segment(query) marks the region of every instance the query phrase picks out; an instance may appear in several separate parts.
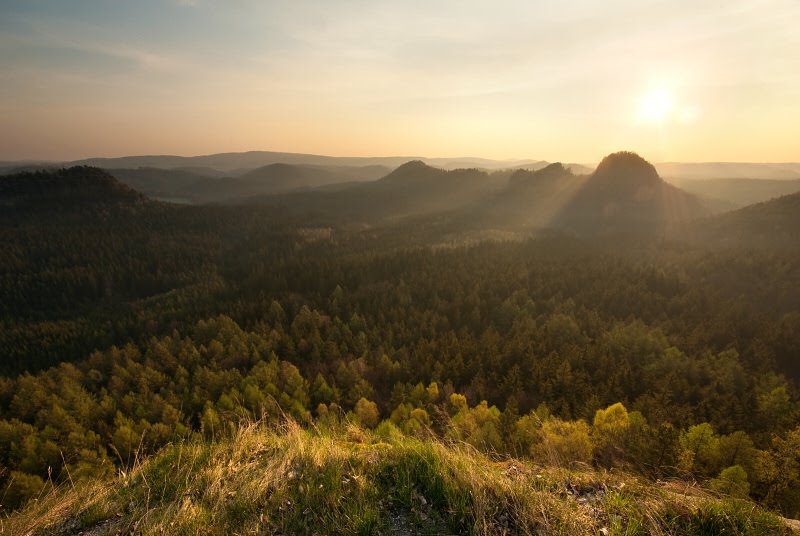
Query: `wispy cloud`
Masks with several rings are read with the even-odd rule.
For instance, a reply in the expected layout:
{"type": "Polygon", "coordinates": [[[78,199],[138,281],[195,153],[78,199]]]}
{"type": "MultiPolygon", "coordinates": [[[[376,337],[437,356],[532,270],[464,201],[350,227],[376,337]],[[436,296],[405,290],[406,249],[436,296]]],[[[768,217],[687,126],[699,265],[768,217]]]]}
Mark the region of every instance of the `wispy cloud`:
{"type": "MultiPolygon", "coordinates": [[[[350,143],[352,153],[394,146],[401,152],[463,152],[459,147],[482,147],[485,156],[554,157],[590,161],[606,150],[600,143],[628,144],[645,152],[671,132],[649,133],[632,120],[642,96],[653,90],[671,91],[673,99],[699,110],[691,129],[675,130],[672,158],[693,158],[714,139],[718,148],[743,125],[800,135],[800,36],[795,27],[800,15],[798,0],[732,0],[720,6],[689,0],[625,0],[554,2],[458,0],[266,0],[147,0],[123,2],[41,0],[40,2],[0,2],[0,95],[14,105],[19,127],[44,102],[49,110],[85,111],[114,112],[128,125],[146,129],[144,114],[194,140],[199,135],[189,127],[201,116],[211,129],[261,147],[277,139],[310,140],[291,148],[320,151],[350,143]],[[374,131],[390,133],[381,141],[374,131]],[[327,132],[336,140],[323,144],[327,132]],[[435,146],[419,146],[424,138],[435,146]]],[[[763,160],[778,140],[766,134],[751,145],[763,160]]]]}
{"type": "Polygon", "coordinates": [[[5,61],[24,63],[33,51],[44,49],[55,51],[72,51],[84,53],[90,56],[103,56],[132,63],[137,67],[143,69],[169,70],[179,67],[181,63],[174,55],[149,47],[126,44],[124,40],[116,39],[109,35],[104,37],[105,30],[75,21],[50,21],[20,20],[17,25],[20,30],[13,32],[0,32],[0,41],[7,51],[14,51],[6,54],[5,61]]]}

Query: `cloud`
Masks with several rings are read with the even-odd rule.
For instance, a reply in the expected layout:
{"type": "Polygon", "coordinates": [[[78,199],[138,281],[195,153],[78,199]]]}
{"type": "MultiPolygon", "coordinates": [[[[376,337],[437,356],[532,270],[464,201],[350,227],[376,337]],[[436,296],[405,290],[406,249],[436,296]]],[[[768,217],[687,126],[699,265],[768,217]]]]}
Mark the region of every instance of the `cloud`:
{"type": "Polygon", "coordinates": [[[179,68],[183,62],[173,54],[163,52],[153,48],[127,43],[110,35],[102,28],[69,20],[44,21],[21,18],[15,27],[20,29],[10,32],[0,32],[0,43],[8,52],[3,63],[29,67],[32,59],[38,57],[51,58],[55,61],[61,61],[70,52],[69,58],[75,63],[74,67],[82,68],[89,71],[102,70],[103,66],[112,63],[118,68],[123,68],[127,65],[143,70],[169,71],[179,68]],[[101,58],[107,58],[107,62],[97,62],[101,58]]]}

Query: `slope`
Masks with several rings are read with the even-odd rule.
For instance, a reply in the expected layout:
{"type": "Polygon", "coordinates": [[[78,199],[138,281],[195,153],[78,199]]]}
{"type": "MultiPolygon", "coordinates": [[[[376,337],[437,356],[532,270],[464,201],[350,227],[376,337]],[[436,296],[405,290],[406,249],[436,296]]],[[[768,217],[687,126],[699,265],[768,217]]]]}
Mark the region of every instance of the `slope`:
{"type": "Polygon", "coordinates": [[[696,223],[684,231],[686,238],[706,241],[716,245],[731,246],[781,247],[797,249],[800,244],[800,192],[752,205],[696,223]]]}
{"type": "Polygon", "coordinates": [[[175,534],[583,534],[791,534],[787,521],[746,501],[718,498],[692,484],[680,482],[649,483],[621,472],[597,472],[587,468],[557,469],[512,459],[497,461],[462,445],[447,445],[431,439],[415,439],[391,433],[374,434],[353,426],[335,431],[310,432],[290,422],[282,431],[253,425],[238,429],[232,437],[218,441],[191,440],[165,447],[158,455],[115,478],[101,478],[55,489],[4,521],[5,528],[16,534],[110,534],[114,533],[161,534],[166,529],[175,534]]]}
{"type": "Polygon", "coordinates": [[[785,195],[800,192],[800,179],[791,180],[750,179],[732,178],[730,179],[701,179],[675,180],[674,184],[689,192],[699,196],[716,199],[728,202],[735,208],[739,208],[752,204],[762,202],[785,195]]]}

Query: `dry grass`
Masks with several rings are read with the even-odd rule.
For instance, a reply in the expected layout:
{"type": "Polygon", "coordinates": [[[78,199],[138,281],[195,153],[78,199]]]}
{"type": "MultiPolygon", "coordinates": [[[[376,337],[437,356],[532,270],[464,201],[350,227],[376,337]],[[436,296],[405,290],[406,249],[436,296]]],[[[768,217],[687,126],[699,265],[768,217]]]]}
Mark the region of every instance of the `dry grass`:
{"type": "Polygon", "coordinates": [[[193,441],[169,446],[128,473],[108,482],[93,482],[61,487],[3,521],[2,534],[279,534],[770,534],[791,533],[778,517],[756,508],[752,503],[719,499],[694,489],[687,493],[677,483],[653,484],[622,474],[595,471],[587,467],[575,469],[544,468],[516,460],[493,460],[467,446],[401,437],[381,438],[352,426],[334,431],[307,430],[290,421],[279,429],[254,424],[240,428],[233,437],[213,442],[193,441]]]}

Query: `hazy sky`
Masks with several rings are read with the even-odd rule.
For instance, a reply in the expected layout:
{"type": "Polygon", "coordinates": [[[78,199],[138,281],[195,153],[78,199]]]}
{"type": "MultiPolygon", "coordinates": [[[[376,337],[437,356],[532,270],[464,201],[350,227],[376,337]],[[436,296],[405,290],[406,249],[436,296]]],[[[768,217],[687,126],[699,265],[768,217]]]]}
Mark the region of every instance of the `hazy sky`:
{"type": "Polygon", "coordinates": [[[133,154],[201,154],[226,151],[273,150],[343,155],[474,156],[592,162],[617,149],[636,150],[650,160],[799,161],[800,153],[800,0],[692,1],[373,0],[315,1],[197,0],[0,0],[0,159],[43,158],[56,159],[133,154]]]}

